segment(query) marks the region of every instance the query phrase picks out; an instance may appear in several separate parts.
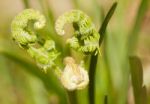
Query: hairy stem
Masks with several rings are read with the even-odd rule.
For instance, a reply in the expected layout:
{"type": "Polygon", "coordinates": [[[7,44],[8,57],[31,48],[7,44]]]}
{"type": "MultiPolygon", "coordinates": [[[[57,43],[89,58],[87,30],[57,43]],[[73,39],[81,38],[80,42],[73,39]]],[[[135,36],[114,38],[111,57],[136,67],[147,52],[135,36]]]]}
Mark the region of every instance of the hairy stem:
{"type": "MultiPolygon", "coordinates": [[[[89,80],[90,78],[89,83],[89,90],[88,88],[89,92],[89,103],[91,104],[95,104],[95,76],[96,68],[98,57],[98,55],[94,56],[96,55],[92,55],[91,58],[89,70],[89,80]]],[[[101,27],[99,31],[101,38],[100,36],[99,45],[100,47],[103,41],[104,37],[104,36],[106,29],[107,26],[109,21],[111,18],[114,12],[117,5],[117,2],[113,3],[113,4],[106,16],[101,27]]]]}

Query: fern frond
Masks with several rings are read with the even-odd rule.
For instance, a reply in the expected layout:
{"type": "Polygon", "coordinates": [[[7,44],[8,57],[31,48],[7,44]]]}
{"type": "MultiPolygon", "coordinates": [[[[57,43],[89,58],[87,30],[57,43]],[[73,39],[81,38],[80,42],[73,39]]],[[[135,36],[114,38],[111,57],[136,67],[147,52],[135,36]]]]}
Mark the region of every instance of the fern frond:
{"type": "Polygon", "coordinates": [[[70,11],[65,13],[57,19],[55,26],[56,31],[59,35],[63,35],[65,34],[64,25],[67,23],[72,23],[74,28],[74,37],[70,39],[68,39],[67,43],[69,43],[71,47],[79,51],[82,51],[84,53],[91,53],[95,52],[97,55],[99,48],[98,50],[99,44],[98,46],[100,36],[90,18],[86,14],[79,10],[72,10],[70,11]],[[89,39],[88,41],[86,40],[89,39]]]}
{"type": "Polygon", "coordinates": [[[41,13],[32,9],[27,9],[25,10],[16,16],[13,20],[11,26],[11,30],[14,40],[18,42],[20,45],[24,45],[23,46],[28,44],[31,43],[35,42],[37,39],[37,37],[34,31],[34,30],[29,30],[27,29],[30,22],[33,23],[33,29],[38,30],[36,29],[40,29],[44,27],[46,22],[46,20],[44,16],[45,15],[39,14],[41,13]]]}
{"type": "Polygon", "coordinates": [[[12,35],[15,41],[30,54],[30,56],[34,58],[38,65],[39,66],[43,69],[45,70],[49,68],[51,68],[55,66],[55,62],[54,62],[56,58],[57,58],[60,53],[58,52],[57,51],[55,47],[55,42],[52,40],[50,40],[44,39],[45,43],[42,45],[38,43],[38,37],[37,37],[35,32],[37,29],[41,29],[44,28],[45,24],[46,24],[46,20],[44,16],[39,12],[35,10],[31,9],[26,9],[16,16],[12,22],[11,27],[12,35]]]}

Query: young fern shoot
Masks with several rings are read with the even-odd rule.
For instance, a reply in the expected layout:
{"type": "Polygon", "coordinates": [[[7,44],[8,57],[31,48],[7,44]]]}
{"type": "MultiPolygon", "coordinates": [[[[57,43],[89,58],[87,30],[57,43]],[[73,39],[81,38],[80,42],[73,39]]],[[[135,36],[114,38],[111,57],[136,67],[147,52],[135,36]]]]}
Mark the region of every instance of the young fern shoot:
{"type": "Polygon", "coordinates": [[[33,27],[35,30],[40,29],[41,29],[45,26],[46,20],[44,16],[37,11],[36,11],[32,9],[26,9],[16,16],[12,22],[11,26],[11,30],[13,37],[16,41],[17,43],[18,41],[19,45],[24,46],[24,45],[28,45],[28,44],[36,42],[37,38],[37,37],[34,31],[28,30],[26,30],[28,26],[30,20],[31,23],[31,21],[34,22],[34,26],[33,27]]]}
{"type": "Polygon", "coordinates": [[[56,49],[55,46],[55,42],[52,40],[46,40],[45,38],[43,45],[39,44],[38,42],[38,38],[35,31],[38,29],[40,29],[44,28],[45,24],[46,24],[46,20],[44,16],[45,15],[39,14],[41,13],[37,11],[32,9],[26,9],[16,16],[12,22],[11,27],[12,34],[13,38],[19,45],[20,46],[26,50],[36,61],[39,66],[45,70],[54,66],[54,61],[57,57],[59,54],[56,49]],[[41,46],[38,48],[36,47],[41,46]]]}
{"type": "MultiPolygon", "coordinates": [[[[36,30],[44,28],[46,21],[45,17],[37,11],[36,11],[32,9],[26,9],[18,15],[16,16],[12,22],[11,29],[13,37],[13,38],[19,45],[21,47],[27,51],[31,57],[33,57],[37,63],[37,65],[41,67],[45,72],[49,68],[55,69],[54,71],[57,76],[60,80],[64,87],[68,90],[72,90],[81,89],[85,88],[88,84],[89,83],[89,79],[87,71],[80,65],[76,64],[74,59],[71,57],[65,57],[64,60],[65,67],[63,72],[60,70],[59,65],[55,65],[55,61],[58,57],[60,53],[56,50],[55,43],[53,40],[45,39],[43,43],[38,42],[40,41],[39,36],[36,35],[36,30]]],[[[77,44],[79,45],[78,50],[85,52],[94,52],[98,53],[97,40],[98,42],[99,36],[95,29],[94,30],[94,25],[91,23],[89,18],[84,16],[81,11],[81,15],[83,15],[83,17],[81,17],[77,19],[81,19],[82,23],[77,20],[78,25],[81,27],[76,31],[75,35],[71,40],[75,40],[75,45],[70,40],[70,38],[68,41],[73,48],[77,47],[75,46],[77,44]],[[86,26],[80,26],[84,22],[88,21],[84,24],[86,25],[93,26],[87,32],[83,31],[86,26]],[[81,44],[82,40],[84,43],[83,47],[81,44]],[[86,20],[82,20],[82,18],[84,19],[86,20]]],[[[75,12],[75,17],[76,15],[76,10],[75,12]]],[[[60,23],[62,24],[60,25],[64,24],[66,23],[60,23]]],[[[79,11],[79,15],[80,17],[80,12],[79,11]]]]}
{"type": "Polygon", "coordinates": [[[70,11],[65,13],[57,19],[55,26],[56,31],[59,35],[63,35],[65,34],[64,25],[67,23],[73,23],[74,31],[74,36],[71,38],[67,40],[67,42],[70,46],[71,47],[76,50],[84,53],[94,53],[95,55],[99,53],[99,40],[100,36],[94,25],[91,20],[86,14],[79,10],[72,10],[70,11]]]}

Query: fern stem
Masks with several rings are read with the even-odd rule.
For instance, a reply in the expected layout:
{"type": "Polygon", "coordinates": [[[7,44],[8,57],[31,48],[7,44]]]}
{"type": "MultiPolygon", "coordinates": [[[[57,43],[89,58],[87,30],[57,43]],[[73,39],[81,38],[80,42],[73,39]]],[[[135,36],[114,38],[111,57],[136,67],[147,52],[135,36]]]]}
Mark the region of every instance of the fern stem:
{"type": "MultiPolygon", "coordinates": [[[[68,97],[67,95],[68,101],[68,103],[71,104],[78,104],[77,93],[76,91],[67,91],[66,89],[67,93],[68,97]]],[[[66,52],[66,56],[71,56],[71,52],[69,47],[68,46],[67,44],[65,48],[66,50],[65,54],[66,52]]]]}
{"type": "Polygon", "coordinates": [[[67,91],[68,96],[69,104],[78,104],[77,96],[75,95],[77,95],[76,92],[77,91],[67,91]]]}
{"type": "MultiPolygon", "coordinates": [[[[96,55],[92,55],[91,58],[89,70],[89,80],[90,78],[89,83],[89,90],[88,88],[89,92],[89,104],[95,104],[95,76],[96,68],[98,57],[98,55],[94,56],[96,55]]],[[[117,2],[114,2],[112,6],[106,16],[100,29],[99,28],[99,32],[101,37],[99,41],[99,45],[100,47],[104,39],[104,36],[106,29],[107,26],[109,21],[111,18],[114,12],[117,5],[117,2]]]]}
{"type": "Polygon", "coordinates": [[[24,8],[30,8],[29,1],[30,0],[22,0],[23,4],[24,4],[24,8]]]}
{"type": "Polygon", "coordinates": [[[80,8],[79,1],[77,0],[72,0],[72,1],[74,8],[80,9],[78,8],[80,8]]]}
{"type": "Polygon", "coordinates": [[[106,95],[104,99],[104,104],[108,104],[108,97],[106,95]]]}
{"type": "Polygon", "coordinates": [[[54,40],[56,43],[56,44],[60,50],[62,50],[62,46],[63,47],[61,42],[63,41],[58,37],[56,37],[56,32],[55,32],[53,27],[54,25],[54,17],[53,12],[49,5],[49,1],[47,0],[38,0],[43,12],[47,19],[47,26],[44,28],[46,28],[45,32],[46,31],[47,36],[54,40]]]}

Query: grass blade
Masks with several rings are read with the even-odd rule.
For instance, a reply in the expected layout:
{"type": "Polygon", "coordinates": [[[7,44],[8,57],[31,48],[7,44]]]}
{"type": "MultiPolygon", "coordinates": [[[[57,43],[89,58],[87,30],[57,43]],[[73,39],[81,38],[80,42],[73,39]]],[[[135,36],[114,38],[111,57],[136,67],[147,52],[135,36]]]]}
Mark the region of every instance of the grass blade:
{"type": "Polygon", "coordinates": [[[101,45],[103,40],[106,29],[107,26],[111,18],[114,13],[115,10],[117,6],[117,2],[113,3],[113,4],[106,16],[99,31],[100,34],[100,38],[99,45],[101,45]]]}
{"type": "Polygon", "coordinates": [[[143,87],[143,71],[142,64],[139,58],[135,56],[133,56],[129,58],[130,65],[131,75],[132,82],[134,95],[135,104],[147,104],[147,100],[146,89],[144,85],[143,87]]]}
{"type": "MultiPolygon", "coordinates": [[[[89,80],[90,78],[89,83],[89,90],[88,88],[89,92],[89,103],[91,104],[95,104],[95,99],[94,101],[95,97],[95,74],[96,68],[98,57],[98,55],[94,56],[96,55],[92,55],[91,58],[89,70],[89,80]]],[[[106,29],[107,26],[109,21],[111,18],[116,8],[117,4],[117,2],[113,3],[113,4],[106,16],[106,18],[105,18],[99,31],[101,37],[99,42],[99,46],[100,46],[104,38],[104,36],[106,29]]]]}
{"type": "Polygon", "coordinates": [[[128,43],[129,49],[129,50],[131,53],[131,55],[134,51],[136,47],[137,41],[139,36],[139,32],[141,27],[141,24],[143,20],[145,14],[148,8],[148,0],[141,0],[141,5],[140,3],[139,9],[137,13],[137,14],[134,25],[129,35],[129,43],[128,41],[129,45],[128,43]]]}

